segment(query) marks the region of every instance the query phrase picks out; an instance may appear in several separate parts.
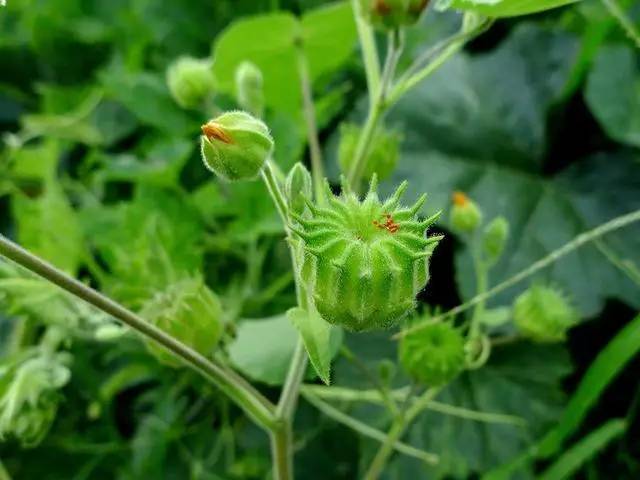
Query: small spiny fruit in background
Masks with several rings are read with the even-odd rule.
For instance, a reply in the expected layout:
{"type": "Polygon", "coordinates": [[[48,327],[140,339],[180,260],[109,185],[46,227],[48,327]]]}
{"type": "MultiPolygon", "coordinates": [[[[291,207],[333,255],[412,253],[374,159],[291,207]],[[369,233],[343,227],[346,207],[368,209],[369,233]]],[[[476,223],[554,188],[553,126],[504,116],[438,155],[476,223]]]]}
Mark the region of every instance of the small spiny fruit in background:
{"type": "Polygon", "coordinates": [[[399,350],[400,361],[403,367],[412,378],[428,386],[441,386],[445,385],[455,378],[463,370],[465,363],[465,341],[460,331],[447,322],[428,324],[403,336],[400,341],[399,350]]]}
{"type": "MultiPolygon", "coordinates": [[[[162,330],[203,355],[209,357],[221,339],[224,327],[223,320],[223,311],[218,297],[206,286],[201,278],[188,278],[180,281],[172,285],[163,292],[157,294],[144,305],[141,312],[141,316],[162,330]]],[[[150,340],[144,340],[150,352],[160,361],[170,366],[179,367],[183,365],[180,359],[150,340]]]]}
{"type": "Polygon", "coordinates": [[[396,29],[405,26],[411,26],[417,22],[429,4],[429,0],[360,0],[361,8],[364,16],[374,27],[382,29],[396,29]]]}
{"type": "Polygon", "coordinates": [[[285,194],[290,210],[298,214],[302,214],[306,207],[306,201],[304,200],[312,197],[312,178],[306,167],[298,161],[292,168],[287,176],[285,183],[285,194]]]}
{"type": "MultiPolygon", "coordinates": [[[[401,138],[400,133],[387,131],[384,127],[379,127],[373,137],[366,160],[366,169],[364,173],[365,178],[370,178],[373,174],[377,174],[379,179],[384,179],[390,176],[398,163],[401,138]]],[[[362,130],[360,126],[350,123],[341,124],[340,131],[340,141],[338,149],[338,154],[339,162],[342,172],[347,173],[351,168],[353,161],[356,156],[357,145],[362,130]]]]}
{"type": "Polygon", "coordinates": [[[579,318],[578,314],[565,297],[555,288],[538,284],[534,284],[517,298],[514,304],[513,313],[514,323],[524,336],[538,342],[557,342],[565,339],[567,330],[576,324],[579,318]]]}
{"type": "Polygon", "coordinates": [[[452,228],[457,232],[466,234],[474,232],[478,227],[482,220],[482,214],[478,206],[467,195],[462,192],[457,191],[452,194],[452,200],[453,204],[450,215],[450,220],[452,228]]]}
{"type": "Polygon", "coordinates": [[[233,111],[224,113],[202,126],[201,149],[202,157],[205,164],[210,170],[223,179],[228,181],[249,180],[256,178],[273,151],[274,143],[267,126],[260,120],[245,112],[239,111],[233,111]]]}
{"type": "Polygon", "coordinates": [[[196,107],[201,104],[214,91],[215,85],[214,77],[210,61],[187,57],[181,57],[176,60],[168,67],[166,77],[169,90],[175,101],[183,108],[191,108],[196,107]]]}
{"type": "Polygon", "coordinates": [[[258,117],[262,117],[264,112],[264,101],[263,78],[261,70],[253,63],[248,61],[244,61],[236,68],[235,75],[236,98],[240,107],[258,117]]]}
{"type": "Polygon", "coordinates": [[[400,185],[394,195],[382,203],[377,196],[377,178],[373,176],[367,196],[362,201],[349,188],[347,182],[343,179],[343,191],[339,197],[334,196],[329,186],[325,183],[326,206],[320,207],[307,200],[310,213],[308,217],[293,214],[291,229],[302,241],[302,259],[301,276],[311,294],[318,311],[327,322],[355,331],[389,328],[414,309],[416,294],[425,286],[429,278],[428,261],[435,247],[442,237],[425,237],[426,230],[437,219],[438,214],[421,221],[416,217],[426,198],[425,194],[410,208],[399,206],[400,198],[407,186],[406,182],[400,185]]]}
{"type": "Polygon", "coordinates": [[[504,217],[500,216],[492,220],[484,229],[482,240],[482,249],[485,260],[491,264],[495,264],[502,255],[509,235],[509,223],[504,217]]]}

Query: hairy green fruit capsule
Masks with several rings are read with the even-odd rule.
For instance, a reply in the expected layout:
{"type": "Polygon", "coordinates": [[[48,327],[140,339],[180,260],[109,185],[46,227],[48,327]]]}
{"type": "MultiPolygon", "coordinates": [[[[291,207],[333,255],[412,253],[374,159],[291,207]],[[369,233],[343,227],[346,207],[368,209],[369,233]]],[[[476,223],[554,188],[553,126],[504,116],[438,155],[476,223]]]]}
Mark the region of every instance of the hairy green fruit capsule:
{"type": "Polygon", "coordinates": [[[539,285],[533,285],[516,299],[513,310],[514,323],[523,334],[535,341],[542,342],[553,342],[565,340],[567,330],[577,323],[578,314],[570,304],[558,290],[547,286],[539,285]]]}
{"type": "Polygon", "coordinates": [[[189,57],[181,57],[172,63],[169,67],[166,74],[168,87],[172,96],[179,105],[184,108],[190,108],[195,107],[202,103],[214,90],[215,83],[210,61],[206,60],[201,60],[189,57]]]}
{"type": "Polygon", "coordinates": [[[332,194],[329,185],[325,183],[326,207],[319,207],[309,202],[310,215],[306,217],[294,214],[293,218],[298,222],[290,228],[302,239],[303,258],[301,276],[311,293],[317,310],[327,322],[355,331],[390,327],[414,308],[415,296],[428,282],[428,260],[441,237],[425,237],[426,229],[434,222],[438,215],[422,221],[415,217],[426,199],[424,195],[410,208],[399,207],[399,201],[407,185],[403,183],[391,198],[384,202],[380,201],[377,194],[377,180],[374,175],[367,196],[361,201],[348,187],[347,182],[343,180],[343,193],[338,198],[332,194]]]}
{"type": "Polygon", "coordinates": [[[285,193],[288,203],[289,208],[294,212],[298,214],[302,214],[306,207],[306,199],[312,197],[312,178],[305,166],[298,162],[296,163],[287,176],[285,184],[285,193]]]}
{"type": "MultiPolygon", "coordinates": [[[[223,312],[219,299],[204,283],[200,278],[183,280],[171,286],[165,291],[156,295],[144,305],[141,314],[148,321],[205,356],[210,356],[222,336],[223,328],[223,312]]],[[[152,341],[147,341],[147,346],[151,353],[162,363],[175,367],[183,366],[182,361],[152,341]]]]}
{"type": "Polygon", "coordinates": [[[224,180],[233,181],[254,179],[260,172],[265,163],[272,153],[274,147],[274,143],[267,126],[261,121],[245,112],[239,111],[232,111],[221,115],[202,126],[201,149],[202,157],[205,164],[209,169],[224,180]]]}
{"type": "Polygon", "coordinates": [[[445,385],[455,378],[463,369],[465,362],[465,354],[464,339],[460,332],[447,322],[429,324],[402,337],[399,348],[400,361],[403,367],[411,377],[429,386],[440,386],[445,385]]]}
{"type": "Polygon", "coordinates": [[[264,110],[264,101],[263,78],[261,70],[254,64],[248,61],[244,61],[236,68],[235,75],[236,97],[239,105],[243,109],[250,112],[258,117],[262,117],[264,110]]]}
{"type": "Polygon", "coordinates": [[[488,224],[483,233],[482,242],[482,247],[485,259],[491,264],[493,264],[501,257],[504,250],[509,233],[509,223],[504,217],[500,216],[495,218],[488,224]]]}
{"type": "Polygon", "coordinates": [[[429,4],[429,0],[360,0],[361,8],[364,16],[374,27],[382,29],[396,29],[405,26],[409,26],[416,23],[429,4]]]}
{"type": "MultiPolygon", "coordinates": [[[[374,136],[366,158],[366,168],[364,172],[365,177],[370,178],[373,174],[377,174],[380,179],[388,178],[395,168],[399,158],[399,150],[401,138],[401,134],[394,132],[390,132],[383,128],[378,128],[374,136]]],[[[341,169],[345,173],[349,171],[356,156],[357,145],[361,132],[361,127],[355,124],[346,123],[341,126],[340,131],[341,135],[338,150],[338,156],[341,169]]]]}
{"type": "Polygon", "coordinates": [[[473,233],[478,227],[482,220],[482,214],[478,206],[463,193],[461,192],[454,192],[452,199],[453,199],[453,204],[450,215],[450,220],[452,228],[456,231],[462,233],[473,233]]]}

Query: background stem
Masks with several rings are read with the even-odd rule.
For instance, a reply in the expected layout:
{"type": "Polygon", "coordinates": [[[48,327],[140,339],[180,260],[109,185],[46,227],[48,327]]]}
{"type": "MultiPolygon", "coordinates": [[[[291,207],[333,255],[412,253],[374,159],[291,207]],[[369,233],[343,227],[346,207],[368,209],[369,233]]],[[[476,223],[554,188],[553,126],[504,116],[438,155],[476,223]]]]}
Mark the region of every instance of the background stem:
{"type": "Polygon", "coordinates": [[[362,53],[367,82],[369,97],[370,108],[372,107],[379,88],[380,80],[380,70],[379,57],[377,49],[373,30],[369,24],[363,17],[359,0],[351,0],[352,7],[358,33],[360,46],[362,53]]]}

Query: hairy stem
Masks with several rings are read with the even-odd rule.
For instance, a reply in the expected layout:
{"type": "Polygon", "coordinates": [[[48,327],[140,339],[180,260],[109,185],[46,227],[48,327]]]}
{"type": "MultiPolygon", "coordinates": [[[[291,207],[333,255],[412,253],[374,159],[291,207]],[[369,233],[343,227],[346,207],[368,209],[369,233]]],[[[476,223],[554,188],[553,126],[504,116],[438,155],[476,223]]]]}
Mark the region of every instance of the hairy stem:
{"type": "MultiPolygon", "coordinates": [[[[490,289],[484,293],[476,296],[467,302],[429,320],[428,323],[439,321],[466,311],[481,302],[485,302],[492,297],[516,285],[527,278],[557,261],[585,244],[595,240],[609,233],[640,221],[640,209],[608,221],[593,229],[578,235],[572,240],[508,279],[490,289]]],[[[419,330],[425,326],[428,322],[422,322],[395,335],[394,338],[399,338],[411,332],[419,330]]]]}
{"type": "Polygon", "coordinates": [[[271,450],[273,474],[274,480],[293,480],[293,460],[291,452],[291,426],[289,422],[284,422],[281,426],[272,432],[270,437],[271,443],[271,450]]]}
{"type": "Polygon", "coordinates": [[[351,0],[352,7],[357,28],[362,55],[365,68],[369,97],[370,107],[373,105],[376,93],[378,92],[380,81],[380,70],[379,57],[377,49],[373,30],[369,24],[363,17],[359,0],[351,0]]]}
{"type": "Polygon", "coordinates": [[[111,299],[62,272],[52,265],[27,251],[0,234],[0,254],[57,286],[119,320],[143,335],[151,339],[182,359],[190,366],[207,378],[235,402],[258,426],[270,431],[276,423],[274,406],[239,375],[217,363],[208,359],[111,299]]]}

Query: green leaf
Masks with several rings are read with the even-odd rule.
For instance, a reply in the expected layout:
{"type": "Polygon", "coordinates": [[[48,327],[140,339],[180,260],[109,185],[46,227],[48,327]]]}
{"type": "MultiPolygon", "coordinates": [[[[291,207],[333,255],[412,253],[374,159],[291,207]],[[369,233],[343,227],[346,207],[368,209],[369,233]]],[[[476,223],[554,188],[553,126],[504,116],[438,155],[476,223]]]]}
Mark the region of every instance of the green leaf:
{"type": "Polygon", "coordinates": [[[568,450],[546,470],[538,477],[541,480],[561,480],[571,478],[576,474],[580,467],[601,450],[611,441],[624,433],[627,427],[626,421],[622,419],[615,419],[607,422],[578,442],[568,450]]]}
{"type": "Polygon", "coordinates": [[[330,376],[331,360],[335,351],[332,347],[331,336],[336,335],[341,336],[341,331],[323,320],[317,312],[313,311],[310,312],[301,308],[297,307],[287,311],[287,317],[297,329],[301,335],[312,365],[323,382],[328,385],[330,384],[330,376]]]}
{"type": "Polygon", "coordinates": [[[621,45],[604,47],[600,49],[588,78],[585,95],[589,106],[600,123],[610,137],[618,141],[640,148],[640,68],[637,61],[637,51],[632,48],[621,45]]]}
{"type": "Polygon", "coordinates": [[[229,27],[216,39],[213,50],[214,68],[219,90],[233,96],[235,86],[234,77],[236,68],[242,61],[249,60],[260,68],[264,77],[265,100],[268,106],[297,115],[301,112],[302,99],[297,62],[296,44],[301,41],[309,64],[311,80],[315,80],[334,71],[350,57],[356,41],[356,33],[349,2],[338,2],[309,12],[300,20],[288,13],[275,13],[251,17],[237,21],[229,27]]]}
{"type": "Polygon", "coordinates": [[[535,13],[575,3],[580,0],[454,0],[449,3],[448,1],[442,2],[446,5],[451,5],[451,7],[463,10],[476,12],[491,17],[508,17],[524,15],[535,13]]]}

